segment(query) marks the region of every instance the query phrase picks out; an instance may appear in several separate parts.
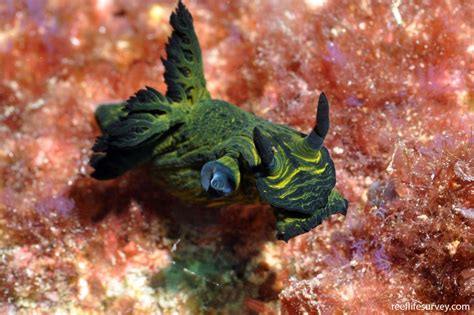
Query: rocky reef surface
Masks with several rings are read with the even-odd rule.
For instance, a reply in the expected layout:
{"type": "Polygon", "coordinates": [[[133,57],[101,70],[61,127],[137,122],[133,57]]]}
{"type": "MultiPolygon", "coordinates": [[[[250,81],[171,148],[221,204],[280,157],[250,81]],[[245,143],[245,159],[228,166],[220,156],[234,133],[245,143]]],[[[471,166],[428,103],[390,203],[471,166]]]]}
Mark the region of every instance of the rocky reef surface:
{"type": "Polygon", "coordinates": [[[474,158],[473,147],[474,79],[473,2],[460,0],[404,1],[287,0],[225,1],[217,0],[185,1],[193,14],[202,49],[209,89],[214,97],[224,99],[270,120],[287,124],[307,133],[313,124],[317,96],[324,90],[331,103],[332,127],[326,141],[337,167],[337,187],[351,203],[347,216],[336,215],[309,233],[285,243],[274,239],[274,219],[270,208],[236,206],[219,210],[192,207],[168,196],[151,183],[145,170],[138,170],[116,180],[102,183],[89,178],[88,157],[98,129],[92,114],[99,103],[124,99],[147,84],[165,91],[160,61],[170,29],[168,18],[176,1],[89,0],[85,1],[35,0],[0,1],[0,314],[86,313],[91,314],[191,314],[200,313],[251,314],[291,314],[394,313],[395,303],[474,304],[474,158]]]}

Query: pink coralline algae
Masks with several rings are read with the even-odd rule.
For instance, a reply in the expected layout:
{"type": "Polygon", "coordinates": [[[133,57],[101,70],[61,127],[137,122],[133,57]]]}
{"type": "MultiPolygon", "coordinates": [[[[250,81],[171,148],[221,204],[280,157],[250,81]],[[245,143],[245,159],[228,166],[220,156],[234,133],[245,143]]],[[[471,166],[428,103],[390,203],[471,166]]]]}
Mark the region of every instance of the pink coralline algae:
{"type": "Polygon", "coordinates": [[[176,1],[129,1],[93,0],[79,2],[43,1],[1,1],[0,9],[0,313],[50,313],[171,314],[175,313],[288,314],[396,313],[395,306],[407,303],[461,305],[474,307],[474,162],[473,143],[474,80],[473,3],[468,1],[384,2],[329,0],[187,1],[201,42],[208,87],[214,97],[227,100],[272,121],[288,124],[306,133],[312,128],[318,94],[323,90],[331,101],[332,130],[325,140],[337,167],[337,189],[349,200],[348,216],[336,215],[312,231],[286,243],[274,239],[274,219],[270,209],[258,206],[217,209],[196,208],[172,198],[155,188],[142,169],[116,180],[100,183],[89,178],[88,151],[99,132],[92,113],[99,103],[124,99],[146,85],[165,91],[160,60],[170,31],[168,19],[176,1]]]}

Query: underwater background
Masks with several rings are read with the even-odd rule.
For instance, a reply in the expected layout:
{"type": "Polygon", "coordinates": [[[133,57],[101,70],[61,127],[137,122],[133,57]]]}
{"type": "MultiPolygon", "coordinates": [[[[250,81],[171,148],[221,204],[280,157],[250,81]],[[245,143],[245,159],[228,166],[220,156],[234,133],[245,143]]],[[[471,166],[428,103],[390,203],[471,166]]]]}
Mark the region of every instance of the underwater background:
{"type": "Polygon", "coordinates": [[[347,216],[335,215],[316,228],[287,242],[275,241],[275,220],[269,206],[234,206],[218,210],[190,206],[166,194],[152,184],[146,170],[137,170],[113,181],[99,182],[89,177],[88,157],[98,131],[93,112],[100,103],[125,99],[147,84],[165,92],[161,60],[171,28],[168,21],[177,1],[79,0],[0,0],[0,314],[384,314],[399,313],[393,306],[405,303],[474,305],[474,38],[474,2],[457,0],[408,1],[280,0],[184,0],[194,17],[194,23],[202,48],[207,87],[214,98],[223,99],[274,122],[287,124],[305,133],[312,129],[318,94],[324,90],[331,105],[331,129],[325,141],[336,165],[338,190],[350,201],[347,216]]]}

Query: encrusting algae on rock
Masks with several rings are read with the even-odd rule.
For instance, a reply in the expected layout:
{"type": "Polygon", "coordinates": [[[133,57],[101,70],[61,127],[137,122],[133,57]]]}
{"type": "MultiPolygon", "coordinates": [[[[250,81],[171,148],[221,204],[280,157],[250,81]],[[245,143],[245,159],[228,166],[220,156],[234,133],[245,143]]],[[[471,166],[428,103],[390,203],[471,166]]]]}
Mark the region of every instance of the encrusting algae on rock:
{"type": "Polygon", "coordinates": [[[460,0],[382,3],[345,1],[279,0],[185,1],[195,18],[194,25],[200,41],[209,94],[273,122],[285,124],[307,134],[313,129],[315,109],[321,90],[326,92],[331,105],[331,127],[324,142],[337,169],[337,189],[351,204],[346,216],[333,214],[315,229],[284,242],[275,241],[275,216],[269,206],[255,204],[209,209],[190,205],[161,191],[152,181],[153,175],[144,167],[109,181],[97,181],[89,176],[90,149],[99,130],[94,115],[98,104],[123,100],[147,85],[165,92],[164,69],[159,60],[172,29],[167,21],[178,1],[41,1],[0,1],[0,313],[5,314],[180,314],[213,313],[241,314],[394,313],[395,303],[430,303],[473,307],[474,286],[473,171],[474,82],[472,78],[472,3],[460,0]]]}

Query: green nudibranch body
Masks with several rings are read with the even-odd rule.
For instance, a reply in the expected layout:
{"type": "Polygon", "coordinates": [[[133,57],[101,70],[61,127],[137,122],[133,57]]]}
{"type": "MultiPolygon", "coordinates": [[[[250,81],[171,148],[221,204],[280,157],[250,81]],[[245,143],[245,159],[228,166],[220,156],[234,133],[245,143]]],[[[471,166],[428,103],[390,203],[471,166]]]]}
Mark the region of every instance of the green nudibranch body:
{"type": "Polygon", "coordinates": [[[206,88],[200,47],[193,26],[192,16],[180,0],[177,9],[171,16],[170,21],[173,31],[166,48],[168,59],[162,60],[165,67],[165,78],[168,88],[166,96],[150,87],[139,91],[125,102],[100,106],[96,112],[96,117],[103,134],[97,138],[90,163],[95,170],[91,177],[102,180],[114,178],[137,166],[148,167],[151,175],[160,187],[188,202],[217,206],[263,202],[268,203],[274,208],[277,219],[277,237],[286,241],[315,227],[331,214],[338,213],[346,214],[348,203],[334,188],[336,182],[334,165],[323,142],[329,128],[329,105],[324,93],[319,98],[315,129],[307,136],[287,126],[269,122],[224,101],[212,99],[206,88]]]}

